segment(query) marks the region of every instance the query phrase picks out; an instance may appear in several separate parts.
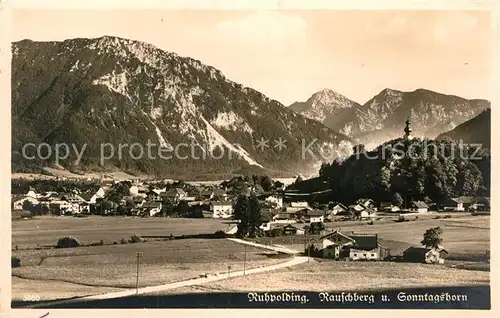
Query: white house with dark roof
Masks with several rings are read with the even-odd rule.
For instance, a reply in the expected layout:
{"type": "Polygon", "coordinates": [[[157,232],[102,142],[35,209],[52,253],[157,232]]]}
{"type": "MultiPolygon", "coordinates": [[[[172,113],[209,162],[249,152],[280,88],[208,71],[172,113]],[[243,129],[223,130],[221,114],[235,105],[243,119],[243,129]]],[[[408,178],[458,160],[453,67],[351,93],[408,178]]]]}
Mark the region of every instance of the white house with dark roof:
{"type": "Polygon", "coordinates": [[[421,201],[414,201],[411,203],[410,212],[417,213],[427,213],[429,208],[427,204],[425,202],[421,201]]]}
{"type": "Polygon", "coordinates": [[[210,204],[210,209],[212,213],[212,217],[215,218],[230,218],[233,214],[233,203],[230,201],[212,201],[210,204]]]}

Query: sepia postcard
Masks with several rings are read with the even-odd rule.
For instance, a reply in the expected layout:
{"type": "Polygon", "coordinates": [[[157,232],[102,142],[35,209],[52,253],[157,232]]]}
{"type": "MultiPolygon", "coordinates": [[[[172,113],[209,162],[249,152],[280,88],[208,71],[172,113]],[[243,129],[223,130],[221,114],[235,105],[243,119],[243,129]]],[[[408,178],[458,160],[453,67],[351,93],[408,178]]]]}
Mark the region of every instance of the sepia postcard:
{"type": "MultiPolygon", "coordinates": [[[[2,118],[2,147],[11,149],[2,155],[3,201],[2,236],[2,259],[11,262],[1,281],[1,314],[26,317],[61,317],[67,309],[79,309],[74,315],[110,316],[106,309],[245,309],[249,317],[257,309],[318,309],[323,317],[327,309],[362,310],[394,310],[459,310],[494,316],[494,272],[499,268],[489,261],[494,239],[492,208],[494,200],[492,109],[498,100],[498,2],[485,2],[453,7],[391,4],[380,8],[321,1],[216,2],[180,1],[169,4],[90,4],[74,7],[68,4],[6,1],[2,5],[2,84],[6,114],[2,118]]],[[[135,318],[134,311],[123,312],[135,318]]]]}

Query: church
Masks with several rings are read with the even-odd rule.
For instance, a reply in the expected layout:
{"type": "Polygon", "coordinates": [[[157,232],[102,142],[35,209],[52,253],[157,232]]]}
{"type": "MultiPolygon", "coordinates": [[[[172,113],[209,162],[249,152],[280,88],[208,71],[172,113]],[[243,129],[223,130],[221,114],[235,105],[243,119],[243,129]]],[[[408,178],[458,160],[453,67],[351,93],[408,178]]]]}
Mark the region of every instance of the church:
{"type": "Polygon", "coordinates": [[[404,134],[403,138],[407,140],[409,140],[413,139],[411,125],[409,118],[408,118],[405,123],[404,134]]]}

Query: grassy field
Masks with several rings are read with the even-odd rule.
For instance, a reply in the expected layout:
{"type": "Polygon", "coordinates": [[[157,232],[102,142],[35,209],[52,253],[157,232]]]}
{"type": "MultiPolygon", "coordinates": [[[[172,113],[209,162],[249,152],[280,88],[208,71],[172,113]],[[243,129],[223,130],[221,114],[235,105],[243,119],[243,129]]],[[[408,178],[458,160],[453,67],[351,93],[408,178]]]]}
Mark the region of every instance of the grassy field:
{"type": "Polygon", "coordinates": [[[104,287],[87,286],[83,285],[57,281],[49,281],[25,279],[17,277],[12,277],[12,300],[21,300],[25,297],[30,296],[39,296],[41,301],[67,298],[69,294],[74,297],[80,297],[97,294],[101,294],[120,291],[124,289],[104,287]]]}
{"type": "Polygon", "coordinates": [[[325,260],[320,262],[313,260],[311,262],[273,272],[237,277],[232,279],[215,282],[201,286],[196,286],[157,293],[162,295],[169,294],[200,292],[239,292],[308,291],[312,292],[327,291],[371,291],[400,288],[452,286],[477,285],[485,285],[490,283],[489,272],[484,272],[450,268],[438,265],[384,262],[349,262],[325,260]]]}
{"type": "MultiPolygon", "coordinates": [[[[368,221],[360,222],[338,222],[326,223],[329,230],[341,229],[345,231],[353,231],[356,233],[363,233],[378,234],[382,244],[391,249],[391,254],[396,255],[400,254],[403,250],[412,245],[419,245],[426,230],[432,227],[440,226],[443,231],[443,244],[450,254],[448,258],[458,260],[471,261],[480,260],[487,250],[490,250],[490,216],[469,216],[465,215],[462,217],[454,217],[447,219],[422,219],[406,222],[388,222],[384,220],[374,221],[374,225],[368,225],[368,221]]],[[[300,250],[304,250],[304,242],[307,237],[301,236],[288,237],[268,238],[259,238],[257,241],[268,244],[277,244],[300,250]]],[[[310,236],[312,240],[320,236],[310,236]]]]}
{"type": "MultiPolygon", "coordinates": [[[[227,273],[228,265],[234,270],[243,269],[245,254],[245,246],[225,239],[180,239],[168,241],[151,241],[146,243],[72,248],[68,249],[22,250],[12,253],[21,258],[22,266],[12,269],[12,275],[29,280],[16,280],[12,290],[21,290],[25,293],[29,293],[31,289],[37,290],[37,285],[32,284],[33,280],[54,281],[94,286],[121,288],[128,288],[135,287],[136,281],[136,252],[143,252],[140,262],[140,287],[164,284],[198,277],[202,274],[227,273]]],[[[283,262],[288,255],[280,255],[257,248],[246,247],[246,268],[253,268],[283,262]]],[[[61,284],[61,288],[65,288],[66,284],[61,284]]],[[[66,295],[72,292],[71,287],[66,295]]]]}
{"type": "Polygon", "coordinates": [[[92,216],[81,218],[66,216],[47,216],[24,220],[13,220],[12,225],[12,248],[17,245],[19,249],[32,248],[47,245],[55,245],[59,237],[68,236],[75,236],[82,244],[89,244],[103,240],[109,243],[126,239],[135,234],[140,235],[181,235],[212,234],[218,230],[226,230],[230,225],[227,220],[209,219],[160,218],[118,217],[110,217],[92,216]]]}

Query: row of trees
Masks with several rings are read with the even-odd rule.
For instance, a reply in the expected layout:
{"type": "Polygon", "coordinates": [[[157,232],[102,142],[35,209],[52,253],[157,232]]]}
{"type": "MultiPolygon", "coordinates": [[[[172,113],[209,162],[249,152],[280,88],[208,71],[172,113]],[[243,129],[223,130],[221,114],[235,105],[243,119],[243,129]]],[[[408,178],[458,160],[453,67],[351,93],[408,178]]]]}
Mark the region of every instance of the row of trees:
{"type": "Polygon", "coordinates": [[[322,180],[328,180],[332,193],[332,200],[349,203],[360,197],[378,198],[382,201],[392,201],[401,205],[412,200],[423,200],[439,202],[448,198],[463,196],[488,195],[490,189],[485,186],[483,175],[489,174],[489,170],[482,171],[478,168],[477,161],[482,162],[483,157],[474,158],[476,150],[465,145],[460,145],[448,139],[439,141],[417,139],[413,140],[396,139],[380,146],[375,150],[370,152],[362,152],[351,156],[343,162],[335,161],[329,164],[323,164],[320,170],[320,176],[322,180]]]}

